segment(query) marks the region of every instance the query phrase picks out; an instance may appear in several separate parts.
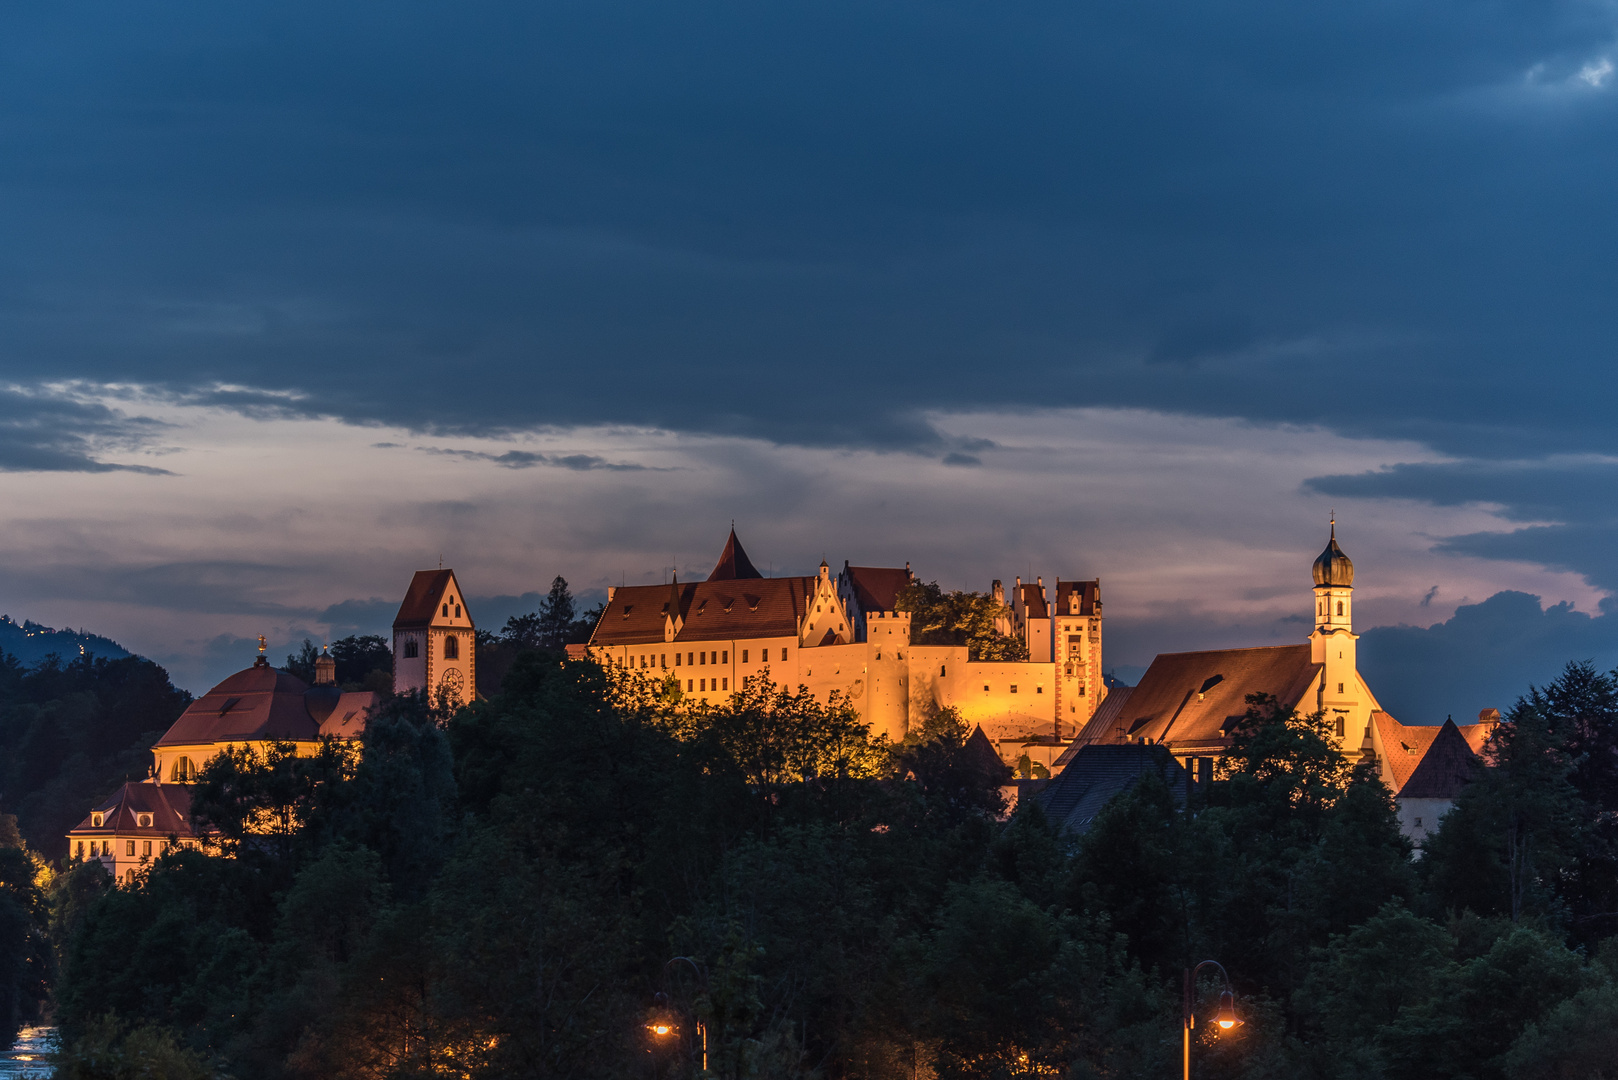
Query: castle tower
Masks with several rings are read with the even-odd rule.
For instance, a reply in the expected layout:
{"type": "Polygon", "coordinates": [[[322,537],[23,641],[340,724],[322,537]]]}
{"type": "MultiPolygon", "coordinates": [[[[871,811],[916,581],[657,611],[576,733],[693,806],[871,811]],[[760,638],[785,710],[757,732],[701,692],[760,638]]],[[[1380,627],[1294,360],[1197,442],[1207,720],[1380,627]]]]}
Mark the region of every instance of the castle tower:
{"type": "MultiPolygon", "coordinates": [[[[1312,661],[1323,666],[1320,704],[1329,716],[1345,717],[1359,715],[1361,690],[1357,672],[1356,646],[1358,637],[1352,630],[1352,599],[1354,566],[1335,540],[1335,522],[1333,518],[1329,543],[1313,565],[1315,620],[1310,640],[1312,661]]],[[[1345,740],[1345,748],[1351,751],[1359,747],[1361,732],[1348,730],[1349,724],[1339,719],[1336,734],[1345,740]]]]}

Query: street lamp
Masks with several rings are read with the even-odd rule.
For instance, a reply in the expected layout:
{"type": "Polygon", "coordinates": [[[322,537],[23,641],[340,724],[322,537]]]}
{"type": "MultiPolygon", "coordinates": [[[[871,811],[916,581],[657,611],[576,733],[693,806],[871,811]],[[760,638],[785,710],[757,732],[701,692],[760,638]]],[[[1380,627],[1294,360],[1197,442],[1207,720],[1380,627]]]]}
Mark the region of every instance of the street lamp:
{"type": "Polygon", "coordinates": [[[1224,986],[1215,1017],[1215,1023],[1220,1029],[1228,1031],[1242,1024],[1234,1009],[1234,997],[1229,977],[1223,966],[1216,961],[1207,960],[1200,963],[1193,969],[1186,969],[1184,976],[1182,1004],[1183,1034],[1183,1070],[1184,1080],[1190,1080],[1190,1057],[1191,1031],[1194,1025],[1194,996],[1196,976],[1205,967],[1211,966],[1217,968],[1224,982],[1224,986]]]}
{"type": "MultiPolygon", "coordinates": [[[[654,1015],[652,1022],[647,1025],[648,1030],[656,1038],[663,1039],[679,1035],[679,1029],[668,1012],[664,1010],[654,1015]]],[[[692,1012],[691,1019],[696,1028],[699,1039],[699,1057],[701,1074],[706,1074],[708,1066],[707,1039],[706,1024],[692,1012]]],[[[672,959],[666,963],[665,969],[682,962],[689,965],[701,981],[706,991],[706,974],[697,962],[688,957],[680,956],[672,959]]],[[[662,1004],[668,1001],[667,995],[660,993],[656,997],[662,1004]]]]}

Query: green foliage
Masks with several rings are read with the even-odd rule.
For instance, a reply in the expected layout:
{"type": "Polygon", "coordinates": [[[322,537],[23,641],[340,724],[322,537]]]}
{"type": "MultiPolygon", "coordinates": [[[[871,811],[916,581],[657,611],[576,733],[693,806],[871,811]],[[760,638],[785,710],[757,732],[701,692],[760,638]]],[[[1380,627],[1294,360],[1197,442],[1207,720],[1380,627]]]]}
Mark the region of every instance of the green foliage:
{"type": "MultiPolygon", "coordinates": [[[[390,641],[378,635],[352,635],[333,642],[326,648],[335,663],[335,680],[344,690],[391,690],[393,657],[390,641]]],[[[305,638],[297,653],[289,654],[282,669],[312,685],[316,676],[316,663],[321,651],[311,640],[305,638]]]]}
{"type": "Polygon", "coordinates": [[[47,999],[53,964],[48,936],[49,916],[45,887],[49,874],[41,860],[27,851],[10,815],[0,815],[0,1044],[9,1045],[23,1025],[37,1023],[47,999]]]}
{"type": "Polygon", "coordinates": [[[897,610],[911,613],[911,641],[918,645],[967,646],[970,661],[1026,661],[1028,656],[1026,643],[1016,636],[1000,634],[995,620],[1009,617],[1009,610],[995,602],[991,596],[975,592],[943,591],[937,583],[914,580],[900,590],[895,606],[897,610]]]}
{"type": "Polygon", "coordinates": [[[1149,772],[1077,837],[1058,834],[1030,799],[1008,817],[999,792],[1009,773],[951,709],[928,717],[898,746],[873,739],[848,705],[752,681],[712,707],[620,670],[525,649],[515,656],[497,695],[450,712],[405,694],[374,712],[359,756],[334,744],[315,757],[234,752],[210,766],[197,790],[198,813],[236,858],[173,850],[125,887],[86,864],[56,877],[39,903],[63,948],[57,1010],[74,1076],[231,1074],[276,1079],[695,1076],[706,1031],[710,1078],[1150,1077],[1178,1070],[1181,971],[1212,955],[1231,971],[1245,1025],[1228,1033],[1207,1022],[1221,984],[1198,984],[1194,1066],[1202,1080],[1495,1080],[1612,1075],[1618,943],[1575,915],[1600,898],[1606,772],[1589,760],[1607,737],[1601,681],[1580,675],[1518,705],[1523,727],[1497,740],[1498,766],[1472,786],[1416,872],[1386,789],[1338,750],[1324,722],[1251,698],[1219,780],[1189,796],[1149,772]],[[654,1008],[673,1015],[676,1037],[657,1043],[645,1028],[654,1008]],[[1510,829],[1531,840],[1514,886],[1510,829]],[[1465,875],[1465,851],[1479,857],[1475,881],[1465,875]]]}

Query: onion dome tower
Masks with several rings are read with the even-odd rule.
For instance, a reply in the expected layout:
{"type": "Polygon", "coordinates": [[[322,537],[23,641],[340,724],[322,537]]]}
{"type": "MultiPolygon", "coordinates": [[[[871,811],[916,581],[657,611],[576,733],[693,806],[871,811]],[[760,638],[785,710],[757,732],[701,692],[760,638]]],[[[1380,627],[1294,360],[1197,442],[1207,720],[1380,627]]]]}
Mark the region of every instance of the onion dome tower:
{"type": "Polygon", "coordinates": [[[1352,630],[1352,592],[1354,576],[1353,564],[1340,547],[1335,537],[1335,517],[1332,518],[1329,544],[1312,565],[1316,603],[1315,626],[1317,630],[1352,630]]]}
{"type": "Polygon", "coordinates": [[[1352,629],[1353,564],[1336,542],[1334,515],[1328,545],[1313,564],[1315,614],[1314,629],[1310,637],[1312,661],[1321,665],[1318,706],[1331,723],[1343,749],[1351,753],[1357,748],[1363,761],[1372,746],[1369,713],[1375,706],[1357,671],[1357,638],[1352,629]]]}

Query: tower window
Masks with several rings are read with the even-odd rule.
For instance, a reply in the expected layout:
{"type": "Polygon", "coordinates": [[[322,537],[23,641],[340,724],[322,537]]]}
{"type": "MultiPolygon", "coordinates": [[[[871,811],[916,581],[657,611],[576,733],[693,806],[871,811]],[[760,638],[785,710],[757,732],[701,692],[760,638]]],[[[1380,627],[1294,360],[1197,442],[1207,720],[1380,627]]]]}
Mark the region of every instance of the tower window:
{"type": "Polygon", "coordinates": [[[1344,613],[1344,603],[1338,600],[1336,607],[1336,614],[1341,617],[1344,613]]]}
{"type": "Polygon", "coordinates": [[[1345,734],[1345,718],[1340,715],[1336,718],[1335,731],[1337,737],[1343,737],[1345,734]]]}
{"type": "Polygon", "coordinates": [[[445,636],[443,650],[443,659],[450,660],[458,659],[458,637],[454,635],[445,636]]]}
{"type": "Polygon", "coordinates": [[[1340,682],[1337,685],[1337,691],[1339,695],[1344,694],[1344,683],[1340,682]]]}
{"type": "Polygon", "coordinates": [[[443,616],[448,617],[449,615],[449,603],[442,604],[442,612],[443,616]]]}
{"type": "Polygon", "coordinates": [[[403,649],[403,657],[409,659],[417,658],[418,654],[418,647],[417,642],[413,639],[409,639],[404,642],[403,649]]]}

